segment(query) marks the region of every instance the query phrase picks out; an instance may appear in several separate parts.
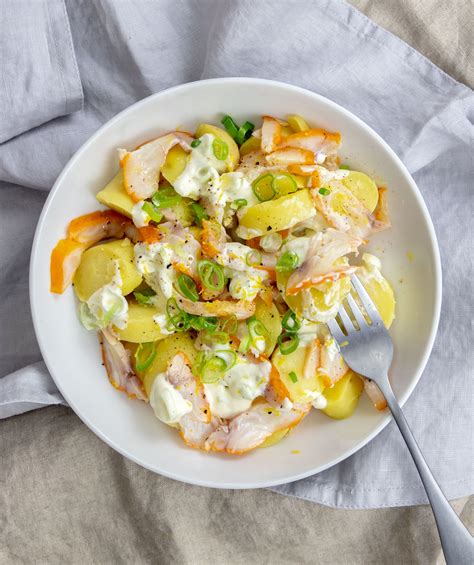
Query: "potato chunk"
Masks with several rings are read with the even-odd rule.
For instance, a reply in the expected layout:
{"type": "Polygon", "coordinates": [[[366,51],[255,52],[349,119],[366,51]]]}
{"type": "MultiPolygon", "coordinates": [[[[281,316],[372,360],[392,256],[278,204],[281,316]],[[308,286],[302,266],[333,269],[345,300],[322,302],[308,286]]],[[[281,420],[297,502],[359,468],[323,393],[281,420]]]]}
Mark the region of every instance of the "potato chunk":
{"type": "Polygon", "coordinates": [[[123,214],[130,218],[132,217],[132,210],[135,203],[125,189],[123,182],[123,174],[121,170],[96,196],[97,200],[106,206],[123,214]]]}
{"type": "Polygon", "coordinates": [[[196,130],[195,137],[198,138],[206,134],[211,134],[223,141],[227,144],[229,150],[229,154],[227,158],[229,170],[234,170],[238,165],[240,158],[239,148],[233,138],[223,129],[213,125],[207,124],[200,124],[196,130]]]}
{"type": "Polygon", "coordinates": [[[133,291],[142,281],[142,276],[135,267],[134,260],[134,250],[131,242],[127,238],[98,245],[85,251],[82,256],[81,262],[74,276],[74,290],[80,301],[87,301],[92,294],[105,285],[111,283],[116,271],[117,264],[120,271],[122,294],[126,295],[133,291]]]}
{"type": "Polygon", "coordinates": [[[249,239],[269,233],[286,229],[300,222],[308,219],[316,215],[316,211],[308,189],[303,189],[293,193],[282,197],[257,204],[248,208],[240,219],[240,227],[245,229],[239,230],[238,234],[245,239],[249,239]]]}
{"type": "Polygon", "coordinates": [[[335,419],[345,419],[352,415],[359,401],[360,396],[363,390],[364,386],[362,378],[352,371],[350,369],[333,387],[324,389],[323,394],[327,401],[327,406],[322,410],[325,414],[335,419]]]}
{"type": "Polygon", "coordinates": [[[159,341],[156,345],[156,355],[151,365],[140,375],[143,381],[146,393],[150,396],[151,389],[155,378],[160,373],[165,372],[170,361],[176,354],[180,352],[184,353],[192,365],[196,358],[198,351],[195,349],[193,340],[187,331],[171,335],[159,341]]]}
{"type": "Polygon", "coordinates": [[[163,313],[163,309],[151,306],[140,304],[133,301],[129,303],[128,314],[128,325],[123,329],[115,329],[116,333],[120,340],[135,343],[145,343],[159,340],[165,338],[168,334],[163,334],[159,324],[155,321],[154,317],[163,313]]]}

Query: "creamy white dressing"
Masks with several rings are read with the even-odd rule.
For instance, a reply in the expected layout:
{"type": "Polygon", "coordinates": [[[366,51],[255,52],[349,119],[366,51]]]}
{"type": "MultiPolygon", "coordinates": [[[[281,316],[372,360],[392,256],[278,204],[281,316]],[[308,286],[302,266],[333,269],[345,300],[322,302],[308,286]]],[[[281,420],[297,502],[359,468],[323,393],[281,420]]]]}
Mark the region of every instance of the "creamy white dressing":
{"type": "Polygon", "coordinates": [[[141,200],[134,205],[132,209],[132,220],[135,226],[139,228],[147,226],[150,220],[150,218],[147,213],[143,209],[144,200],[141,200]]]}
{"type": "Polygon", "coordinates": [[[190,401],[183,398],[179,391],[174,388],[167,378],[166,373],[159,373],[155,378],[150,393],[149,402],[153,410],[156,417],[161,421],[168,425],[172,426],[178,424],[182,417],[186,414],[192,411],[192,405],[190,401]]]}
{"type": "Polygon", "coordinates": [[[168,329],[168,319],[166,315],[167,314],[158,314],[153,317],[153,319],[155,323],[158,327],[162,335],[170,335],[174,333],[174,331],[168,329]]]}
{"type": "Polygon", "coordinates": [[[384,284],[386,281],[383,276],[381,272],[382,265],[380,259],[373,255],[365,252],[362,256],[362,261],[365,268],[364,277],[366,279],[373,279],[378,282],[384,284]]]}
{"type": "Polygon", "coordinates": [[[243,244],[235,242],[222,244],[220,252],[215,259],[217,263],[223,266],[225,275],[230,278],[229,291],[233,298],[239,300],[254,300],[259,292],[264,286],[264,281],[268,276],[265,271],[250,267],[247,263],[248,254],[254,252],[251,248],[243,244]]]}
{"type": "Polygon", "coordinates": [[[81,321],[86,329],[101,329],[111,325],[115,326],[120,329],[124,329],[127,325],[128,321],[128,303],[122,293],[121,287],[122,283],[118,261],[115,261],[115,273],[111,282],[103,286],[93,293],[86,302],[81,305],[80,312],[81,321]]]}
{"type": "Polygon", "coordinates": [[[158,242],[153,244],[141,243],[136,244],[134,250],[136,268],[144,277],[148,285],[157,292],[161,292],[167,298],[173,297],[173,288],[176,278],[176,271],[172,266],[173,254],[173,250],[165,243],[158,242]]]}
{"type": "Polygon", "coordinates": [[[296,237],[287,241],[281,248],[281,253],[289,252],[294,253],[298,256],[298,267],[302,264],[305,259],[308,252],[311,241],[311,237],[305,236],[296,237]]]}
{"type": "Polygon", "coordinates": [[[226,161],[218,160],[215,156],[213,150],[213,144],[215,137],[211,134],[204,134],[200,139],[200,144],[196,147],[192,148],[189,157],[188,162],[184,170],[173,183],[174,190],[182,196],[191,198],[197,201],[201,196],[203,191],[207,191],[210,180],[218,180],[220,174],[226,171],[227,165],[226,161]]]}
{"type": "Polygon", "coordinates": [[[251,184],[246,178],[242,172],[229,172],[221,175],[220,180],[220,186],[226,195],[227,201],[232,202],[236,200],[243,199],[247,200],[247,206],[251,206],[259,203],[258,199],[255,195],[251,186],[251,184]]]}
{"type": "Polygon", "coordinates": [[[311,343],[317,338],[320,337],[322,329],[322,324],[318,322],[315,322],[305,318],[300,319],[301,326],[297,333],[299,340],[299,347],[305,347],[311,343]]]}
{"type": "Polygon", "coordinates": [[[227,205],[238,199],[247,199],[247,206],[258,202],[249,183],[242,172],[225,172],[229,166],[227,160],[219,160],[214,156],[213,144],[216,138],[211,134],[204,134],[200,139],[200,144],[191,150],[188,162],[184,170],[173,184],[174,188],[180,195],[197,200],[201,199],[209,215],[221,222],[223,221],[227,205]]]}
{"type": "Polygon", "coordinates": [[[267,361],[263,361],[259,363],[253,363],[248,361],[240,355],[235,365],[228,370],[224,376],[218,383],[212,384],[204,384],[205,394],[210,406],[211,413],[215,416],[223,418],[231,418],[249,409],[256,398],[263,395],[268,382],[271,368],[271,364],[267,361]]]}
{"type": "Polygon", "coordinates": [[[277,233],[271,233],[264,236],[260,238],[260,245],[263,250],[268,253],[276,253],[280,248],[282,244],[283,240],[282,236],[277,233]]]}

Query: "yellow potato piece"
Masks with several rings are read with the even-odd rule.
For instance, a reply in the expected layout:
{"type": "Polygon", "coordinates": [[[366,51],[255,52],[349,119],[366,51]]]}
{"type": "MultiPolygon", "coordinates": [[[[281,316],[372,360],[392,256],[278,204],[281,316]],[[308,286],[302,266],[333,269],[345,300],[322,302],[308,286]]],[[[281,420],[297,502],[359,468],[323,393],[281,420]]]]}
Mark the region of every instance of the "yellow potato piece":
{"type": "Polygon", "coordinates": [[[130,218],[132,217],[132,210],[135,203],[130,196],[125,190],[123,183],[123,174],[121,170],[96,196],[97,200],[108,207],[121,213],[130,218]]]}
{"type": "MultiPolygon", "coordinates": [[[[306,316],[316,321],[323,321],[324,316],[334,307],[337,302],[338,305],[351,290],[351,283],[349,277],[343,277],[336,281],[326,281],[292,296],[284,295],[285,301],[288,305],[299,317],[303,317],[303,300],[309,293],[311,296],[311,310],[314,315],[309,316],[306,308],[306,316]]],[[[278,288],[285,290],[287,281],[291,273],[281,272],[277,272],[277,280],[278,288]]]]}
{"type": "Polygon", "coordinates": [[[161,169],[162,176],[172,185],[177,178],[181,175],[187,164],[189,154],[179,145],[175,145],[168,153],[165,161],[161,169]]]}
{"type": "Polygon", "coordinates": [[[251,231],[246,239],[265,234],[286,229],[315,215],[315,208],[308,189],[303,189],[293,193],[282,197],[257,204],[248,208],[240,220],[240,225],[251,231]]]}
{"type": "Polygon", "coordinates": [[[313,375],[307,378],[304,377],[304,369],[307,352],[307,347],[300,347],[293,352],[287,355],[282,355],[278,348],[272,356],[272,362],[278,370],[281,378],[287,389],[293,402],[299,402],[304,403],[309,401],[308,392],[322,392],[324,389],[323,379],[317,374],[313,375]],[[293,382],[289,375],[293,371],[297,377],[297,381],[293,382]]]}
{"type": "Polygon", "coordinates": [[[270,447],[278,443],[287,435],[290,430],[290,428],[283,428],[285,429],[278,430],[276,431],[272,434],[261,444],[257,447],[270,447]]]}
{"type": "Polygon", "coordinates": [[[308,124],[304,118],[302,116],[298,115],[288,115],[287,120],[289,125],[293,131],[293,133],[296,133],[309,130],[310,128],[308,124]]]}
{"type": "Polygon", "coordinates": [[[142,275],[139,273],[134,264],[134,251],[132,243],[127,238],[98,245],[89,249],[84,252],[79,266],[74,277],[74,289],[77,296],[81,301],[87,301],[92,294],[103,286],[111,282],[116,272],[116,265],[118,262],[122,284],[121,286],[123,295],[126,295],[133,291],[142,281],[142,275]]]}
{"type": "MultiPolygon", "coordinates": [[[[380,272],[378,268],[368,265],[358,270],[357,275],[375,304],[386,327],[390,327],[395,317],[395,307],[396,303],[394,293],[390,284],[380,272]]],[[[369,254],[364,254],[363,261],[366,256],[369,254]]]]}
{"type": "Polygon", "coordinates": [[[169,336],[156,343],[156,357],[152,363],[141,375],[147,395],[150,396],[151,389],[155,378],[158,374],[164,372],[167,368],[170,361],[178,352],[183,352],[192,364],[195,362],[198,352],[194,346],[194,342],[188,332],[181,332],[169,336]]]}
{"type": "Polygon", "coordinates": [[[368,175],[358,171],[350,171],[348,175],[342,181],[346,188],[350,190],[365,206],[371,212],[375,211],[379,196],[377,185],[368,175]]]}
{"type": "Polygon", "coordinates": [[[272,354],[277,342],[278,337],[281,332],[281,318],[277,308],[273,303],[269,307],[264,301],[259,298],[256,303],[255,317],[266,327],[268,334],[265,341],[266,347],[264,352],[266,356],[270,356],[272,354]]]}
{"type": "Polygon", "coordinates": [[[259,139],[253,136],[252,136],[244,142],[240,147],[240,156],[242,157],[249,153],[253,151],[256,151],[260,149],[260,143],[261,143],[259,139]]]}
{"type": "Polygon", "coordinates": [[[229,170],[232,170],[236,168],[239,162],[240,158],[239,148],[233,138],[223,129],[213,125],[207,124],[200,124],[196,130],[195,137],[198,138],[206,134],[213,134],[217,138],[223,141],[227,144],[229,151],[229,155],[227,159],[229,170]]]}
{"type": "Polygon", "coordinates": [[[159,340],[165,338],[168,334],[162,334],[160,327],[155,321],[153,317],[163,313],[162,308],[158,308],[141,304],[134,302],[129,302],[128,317],[128,323],[125,329],[114,328],[120,340],[127,341],[133,343],[145,343],[159,340]]]}
{"type": "Polygon", "coordinates": [[[345,419],[352,415],[359,401],[360,396],[363,390],[364,386],[362,378],[352,371],[350,369],[333,387],[324,389],[323,394],[327,401],[327,406],[322,411],[327,415],[335,419],[345,419]]]}

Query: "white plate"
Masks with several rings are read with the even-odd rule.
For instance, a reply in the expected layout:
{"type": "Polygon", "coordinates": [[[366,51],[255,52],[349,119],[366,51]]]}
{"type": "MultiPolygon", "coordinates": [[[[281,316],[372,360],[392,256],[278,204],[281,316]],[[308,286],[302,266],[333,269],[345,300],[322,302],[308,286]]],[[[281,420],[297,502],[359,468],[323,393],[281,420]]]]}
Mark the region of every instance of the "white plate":
{"type": "Polygon", "coordinates": [[[62,297],[49,294],[49,270],[50,254],[58,239],[63,238],[69,221],[79,215],[99,208],[94,196],[118,170],[117,147],[133,148],[141,142],[178,127],[192,131],[200,121],[218,123],[223,113],[229,113],[239,122],[249,119],[258,123],[262,114],[284,116],[290,113],[299,113],[318,126],[341,132],[343,143],[341,155],[345,162],[370,174],[389,188],[389,204],[393,228],[374,237],[370,247],[383,260],[383,271],[393,285],[397,300],[396,318],[392,330],[396,353],[391,373],[392,384],[399,399],[404,403],[417,383],[431,350],[437,327],[441,300],[441,273],[438,247],[431,219],[415,183],[397,156],[377,134],[351,113],[327,99],[306,90],[278,82],[245,78],[204,80],[172,88],[140,101],[116,116],[91,137],[71,159],[56,182],[46,203],[37,227],[33,248],[30,273],[30,292],[34,326],[45,361],[59,389],[75,412],[95,433],[116,450],[144,467],[171,478],[199,485],[223,488],[254,488],[286,483],[317,473],[341,461],[359,449],[383,429],[390,417],[373,409],[364,396],[354,416],[344,421],[335,421],[315,411],[286,439],[274,447],[261,449],[240,457],[204,453],[186,447],[176,432],[158,421],[147,404],[129,400],[110,385],[101,362],[97,336],[83,328],[77,319],[75,299],[71,287],[62,297]],[[407,252],[415,258],[410,262],[407,252]]]}

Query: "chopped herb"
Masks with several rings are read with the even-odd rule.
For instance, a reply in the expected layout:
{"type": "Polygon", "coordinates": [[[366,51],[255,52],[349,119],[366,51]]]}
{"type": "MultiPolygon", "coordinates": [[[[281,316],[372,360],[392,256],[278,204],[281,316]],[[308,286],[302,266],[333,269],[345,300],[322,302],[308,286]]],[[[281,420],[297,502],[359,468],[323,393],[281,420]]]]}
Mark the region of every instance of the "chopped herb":
{"type": "Polygon", "coordinates": [[[201,140],[200,139],[196,139],[192,141],[190,145],[191,145],[192,148],[196,148],[197,147],[201,144],[201,140]]]}
{"type": "Polygon", "coordinates": [[[319,194],[324,195],[326,196],[330,194],[330,190],[324,187],[323,187],[319,189],[319,194]]]}
{"type": "Polygon", "coordinates": [[[298,378],[295,372],[293,371],[292,370],[289,374],[289,377],[293,383],[296,383],[298,380],[298,378]]]}

